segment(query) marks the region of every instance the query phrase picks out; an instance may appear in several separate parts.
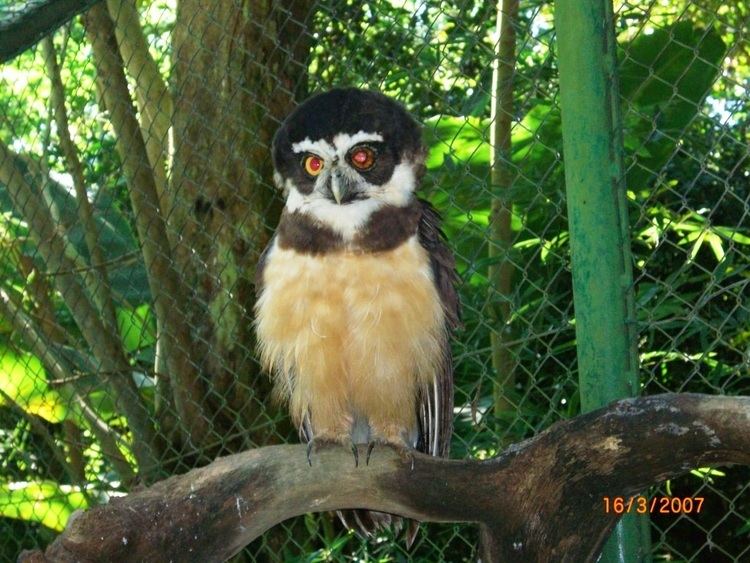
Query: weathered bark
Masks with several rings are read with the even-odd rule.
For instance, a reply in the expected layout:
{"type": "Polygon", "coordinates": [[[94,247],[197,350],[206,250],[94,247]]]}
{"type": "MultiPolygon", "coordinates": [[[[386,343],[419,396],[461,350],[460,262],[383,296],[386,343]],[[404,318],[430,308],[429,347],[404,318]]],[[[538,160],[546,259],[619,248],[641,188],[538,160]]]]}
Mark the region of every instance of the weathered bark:
{"type": "Polygon", "coordinates": [[[352,508],[365,508],[399,514],[428,522],[479,522],[485,542],[484,561],[593,561],[619,517],[604,510],[603,498],[636,496],[649,486],[684,473],[693,467],[733,463],[750,464],[750,397],[724,397],[688,394],[671,394],[618,401],[605,408],[558,423],[536,437],[511,447],[498,457],[487,461],[450,461],[419,454],[401,457],[389,448],[376,449],[368,466],[355,467],[350,450],[340,447],[324,448],[314,453],[312,468],[307,466],[304,446],[273,446],[219,459],[210,465],[161,482],[148,489],[75,516],[63,534],[44,552],[23,553],[19,561],[223,561],[276,523],[305,512],[352,508]]]}
{"type": "MultiPolygon", "coordinates": [[[[181,272],[196,292],[186,305],[191,308],[190,324],[196,329],[195,346],[201,346],[202,369],[210,383],[210,396],[218,413],[228,415],[225,421],[229,428],[240,422],[248,430],[258,425],[258,398],[268,396],[267,378],[259,376],[253,353],[254,346],[251,312],[254,301],[253,273],[256,260],[276,223],[280,209],[280,200],[273,186],[269,145],[280,120],[293,108],[296,100],[303,95],[311,34],[305,31],[312,1],[267,2],[256,0],[183,0],[179,3],[173,36],[175,106],[173,124],[175,142],[171,193],[175,200],[172,225],[182,235],[177,258],[181,272]]],[[[263,430],[241,436],[245,443],[223,444],[230,451],[275,440],[276,429],[264,423],[263,430]]],[[[213,423],[223,425],[220,416],[213,423]]]]}

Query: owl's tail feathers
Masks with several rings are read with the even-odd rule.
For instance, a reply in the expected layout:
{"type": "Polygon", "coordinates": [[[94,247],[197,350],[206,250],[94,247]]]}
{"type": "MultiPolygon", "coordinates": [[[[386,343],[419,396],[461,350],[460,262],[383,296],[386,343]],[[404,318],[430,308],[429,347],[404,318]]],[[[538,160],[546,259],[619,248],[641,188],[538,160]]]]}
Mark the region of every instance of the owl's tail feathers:
{"type": "Polygon", "coordinates": [[[346,528],[354,530],[357,534],[366,539],[372,538],[379,531],[391,529],[396,537],[401,536],[405,543],[407,549],[411,548],[417,536],[419,529],[419,521],[408,519],[382,512],[354,509],[356,510],[337,511],[336,513],[343,524],[346,528]]]}

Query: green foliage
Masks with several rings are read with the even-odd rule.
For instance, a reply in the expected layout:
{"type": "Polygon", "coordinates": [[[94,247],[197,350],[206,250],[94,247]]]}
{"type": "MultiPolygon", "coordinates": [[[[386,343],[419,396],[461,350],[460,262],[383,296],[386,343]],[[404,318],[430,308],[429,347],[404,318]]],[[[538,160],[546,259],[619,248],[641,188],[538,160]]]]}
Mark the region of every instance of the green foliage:
{"type": "Polygon", "coordinates": [[[88,508],[88,504],[83,494],[70,486],[62,485],[52,481],[0,483],[0,515],[32,522],[38,522],[46,527],[59,532],[63,530],[68,519],[75,510],[88,508]]]}
{"type": "Polygon", "coordinates": [[[156,340],[156,329],[155,320],[151,312],[151,307],[146,303],[135,308],[129,309],[119,309],[117,313],[118,329],[121,335],[124,348],[127,352],[132,353],[147,348],[151,348],[155,346],[156,340]]]}
{"type": "Polygon", "coordinates": [[[67,405],[59,394],[47,385],[44,369],[39,359],[30,354],[24,353],[18,354],[10,348],[0,345],[0,407],[11,401],[31,415],[38,416],[52,423],[58,423],[65,419],[68,411],[67,405]]]}
{"type": "Polygon", "coordinates": [[[310,68],[314,86],[325,88],[342,84],[364,85],[396,96],[423,117],[444,113],[450,114],[461,113],[481,115],[488,103],[487,90],[491,76],[487,63],[492,53],[487,47],[487,35],[493,24],[493,7],[491,3],[475,2],[406,2],[396,3],[385,0],[364,3],[353,0],[324,0],[319,3],[314,28],[319,31],[310,68]],[[476,94],[467,96],[468,91],[476,94]]]}
{"type": "Polygon", "coordinates": [[[683,136],[686,128],[698,113],[720,70],[726,47],[718,33],[711,29],[696,28],[689,22],[681,22],[646,35],[640,35],[622,50],[628,55],[619,69],[621,94],[629,105],[626,113],[624,143],[629,153],[627,161],[627,185],[629,189],[638,190],[649,185],[673,153],[676,144],[683,136]]]}

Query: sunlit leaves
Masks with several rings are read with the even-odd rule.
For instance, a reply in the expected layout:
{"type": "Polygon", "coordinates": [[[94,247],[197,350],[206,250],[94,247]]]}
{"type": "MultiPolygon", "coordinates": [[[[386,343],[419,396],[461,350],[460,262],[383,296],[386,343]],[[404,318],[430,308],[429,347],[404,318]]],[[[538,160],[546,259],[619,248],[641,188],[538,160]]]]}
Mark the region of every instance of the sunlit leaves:
{"type": "Polygon", "coordinates": [[[686,247],[687,263],[693,262],[702,248],[708,248],[718,263],[722,262],[726,255],[726,248],[728,244],[734,244],[742,246],[750,246],[750,229],[745,228],[713,225],[703,215],[692,211],[679,216],[663,206],[656,206],[649,210],[651,217],[650,225],[639,231],[636,236],[651,248],[655,247],[671,233],[676,234],[675,244],[686,247]]]}
{"type": "Polygon", "coordinates": [[[135,352],[155,345],[156,339],[156,331],[155,320],[148,304],[144,304],[134,308],[122,308],[117,310],[117,317],[118,327],[124,347],[127,352],[135,352]]]}
{"type": "Polygon", "coordinates": [[[87,508],[88,504],[83,494],[75,487],[64,485],[51,481],[41,481],[39,482],[18,482],[0,483],[0,515],[39,523],[51,529],[61,532],[74,510],[87,508]]]}
{"type": "Polygon", "coordinates": [[[0,407],[8,402],[5,396],[28,413],[39,416],[50,422],[61,422],[66,416],[68,409],[66,404],[57,392],[48,386],[45,373],[40,361],[35,356],[25,353],[16,353],[13,349],[0,344],[0,391],[0,407]]]}
{"type": "Polygon", "coordinates": [[[701,110],[702,103],[719,73],[726,47],[719,34],[711,28],[705,29],[694,26],[689,20],[646,34],[640,34],[631,42],[623,47],[619,72],[620,92],[627,104],[624,116],[625,145],[631,152],[627,162],[627,184],[629,189],[640,189],[649,184],[673,152],[685,129],[701,110]]]}

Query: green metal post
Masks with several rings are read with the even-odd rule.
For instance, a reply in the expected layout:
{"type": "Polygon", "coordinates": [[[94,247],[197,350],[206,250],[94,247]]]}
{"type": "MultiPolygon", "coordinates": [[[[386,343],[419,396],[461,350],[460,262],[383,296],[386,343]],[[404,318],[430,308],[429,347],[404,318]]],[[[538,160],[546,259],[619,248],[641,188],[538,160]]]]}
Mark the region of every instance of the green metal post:
{"type": "MultiPolygon", "coordinates": [[[[583,412],[592,410],[617,399],[638,395],[638,360],[635,335],[632,271],[622,157],[622,144],[616,71],[616,51],[611,0],[558,0],[555,4],[555,22],[558,44],[560,92],[567,201],[572,259],[580,397],[583,412]]],[[[650,561],[650,545],[647,520],[630,514],[621,520],[605,548],[601,561],[612,562],[650,561]]]]}

